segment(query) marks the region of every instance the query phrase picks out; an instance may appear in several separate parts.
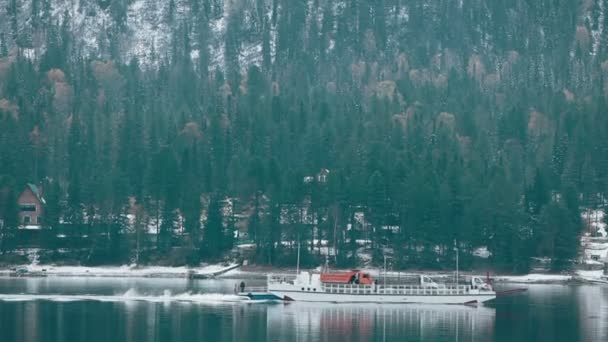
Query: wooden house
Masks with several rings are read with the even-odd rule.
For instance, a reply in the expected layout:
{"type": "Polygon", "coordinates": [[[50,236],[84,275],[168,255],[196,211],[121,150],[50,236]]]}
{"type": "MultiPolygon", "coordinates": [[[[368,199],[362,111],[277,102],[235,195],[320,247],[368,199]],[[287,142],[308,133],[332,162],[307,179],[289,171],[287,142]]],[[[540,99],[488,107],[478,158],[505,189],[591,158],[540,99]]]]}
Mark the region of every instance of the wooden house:
{"type": "Polygon", "coordinates": [[[43,227],[44,207],[46,203],[43,197],[42,187],[29,183],[28,183],[18,198],[19,215],[20,229],[39,229],[43,227]]]}

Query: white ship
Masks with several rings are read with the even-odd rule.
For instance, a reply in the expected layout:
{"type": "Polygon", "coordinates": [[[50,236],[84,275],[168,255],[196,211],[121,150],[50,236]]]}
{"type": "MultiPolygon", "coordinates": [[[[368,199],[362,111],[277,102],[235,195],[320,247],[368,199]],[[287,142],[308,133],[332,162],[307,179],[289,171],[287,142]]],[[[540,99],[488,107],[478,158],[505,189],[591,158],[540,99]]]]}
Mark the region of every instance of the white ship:
{"type": "Polygon", "coordinates": [[[296,276],[274,275],[269,275],[267,288],[247,289],[238,293],[253,300],[272,300],[314,302],[352,303],[412,303],[435,304],[476,304],[485,302],[496,298],[497,294],[489,283],[484,281],[481,277],[470,277],[468,284],[438,284],[425,275],[417,275],[415,281],[406,281],[396,284],[381,284],[368,273],[357,271],[336,273],[321,273],[299,272],[296,276]]]}

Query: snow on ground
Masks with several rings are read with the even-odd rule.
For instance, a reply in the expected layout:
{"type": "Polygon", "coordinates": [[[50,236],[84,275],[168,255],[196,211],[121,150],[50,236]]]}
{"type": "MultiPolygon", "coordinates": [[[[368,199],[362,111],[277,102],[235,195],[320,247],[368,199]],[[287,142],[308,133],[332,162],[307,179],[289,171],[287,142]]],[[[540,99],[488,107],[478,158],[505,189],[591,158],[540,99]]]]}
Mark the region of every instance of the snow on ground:
{"type": "Polygon", "coordinates": [[[580,241],[582,250],[581,256],[583,265],[584,264],[589,268],[591,268],[602,270],[604,263],[608,263],[608,237],[605,220],[605,209],[594,209],[592,210],[583,210],[581,215],[584,223],[587,225],[587,232],[582,236],[580,241]]]}
{"type": "Polygon", "coordinates": [[[254,43],[249,43],[243,44],[242,48],[239,55],[239,63],[241,66],[256,65],[262,65],[262,45],[256,42],[254,43]]]}
{"type": "Polygon", "coordinates": [[[370,264],[372,260],[372,256],[371,253],[365,252],[360,249],[361,250],[357,251],[357,256],[363,265],[368,265],[370,264]]]}
{"type": "Polygon", "coordinates": [[[601,278],[603,275],[603,271],[601,270],[579,270],[578,272],[577,270],[577,275],[584,278],[601,278]]]}
{"type": "MultiPolygon", "coordinates": [[[[59,266],[31,264],[32,265],[22,266],[17,268],[27,269],[27,272],[35,275],[42,274],[50,276],[79,276],[102,277],[185,277],[190,274],[202,276],[213,276],[217,274],[226,272],[239,266],[237,264],[222,265],[218,264],[192,268],[186,267],[164,267],[160,266],[138,267],[135,265],[127,265],[112,267],[97,267],[75,266],[59,266]]],[[[5,275],[10,274],[13,270],[8,269],[4,270],[0,270],[0,275],[5,275]]]]}
{"type": "Polygon", "coordinates": [[[592,55],[597,57],[600,47],[601,43],[601,39],[603,35],[604,31],[605,15],[604,9],[605,3],[604,1],[598,1],[597,4],[598,5],[597,10],[598,13],[592,15],[590,12],[586,17],[586,19],[591,21],[595,18],[597,18],[597,22],[591,27],[596,27],[591,29],[592,47],[592,55]]]}
{"type": "Polygon", "coordinates": [[[580,270],[578,271],[577,272],[577,280],[584,281],[582,282],[603,283],[608,283],[608,275],[605,275],[603,271],[601,270],[580,270]]]}
{"type": "Polygon", "coordinates": [[[127,17],[127,25],[130,29],[129,34],[131,41],[127,55],[127,60],[133,57],[137,57],[141,62],[150,63],[156,58],[153,54],[163,50],[170,43],[171,29],[166,20],[163,20],[166,16],[168,9],[163,6],[163,2],[159,2],[147,0],[137,0],[129,6],[127,17]]]}
{"type": "Polygon", "coordinates": [[[493,254],[488,250],[487,246],[484,246],[477,248],[473,251],[473,255],[478,257],[486,259],[490,257],[493,254]]]}
{"type": "Polygon", "coordinates": [[[71,1],[56,1],[52,1],[52,18],[59,22],[63,22],[65,14],[69,15],[71,27],[75,37],[78,37],[78,42],[84,50],[94,55],[98,54],[101,46],[108,45],[106,28],[111,25],[112,20],[109,11],[104,11],[93,5],[80,8],[80,2],[71,1]]]}
{"type": "Polygon", "coordinates": [[[588,224],[592,232],[596,231],[600,236],[604,238],[608,238],[607,226],[604,221],[605,213],[604,209],[596,209],[594,210],[584,210],[581,215],[583,220],[585,224],[588,224]]]}
{"type": "Polygon", "coordinates": [[[584,242],[584,251],[585,261],[594,261],[598,262],[608,260],[608,242],[584,242]]]}
{"type": "Polygon", "coordinates": [[[38,265],[39,263],[39,253],[40,249],[38,248],[23,248],[25,249],[21,249],[15,250],[15,253],[19,255],[27,256],[27,258],[32,265],[38,265]]]}

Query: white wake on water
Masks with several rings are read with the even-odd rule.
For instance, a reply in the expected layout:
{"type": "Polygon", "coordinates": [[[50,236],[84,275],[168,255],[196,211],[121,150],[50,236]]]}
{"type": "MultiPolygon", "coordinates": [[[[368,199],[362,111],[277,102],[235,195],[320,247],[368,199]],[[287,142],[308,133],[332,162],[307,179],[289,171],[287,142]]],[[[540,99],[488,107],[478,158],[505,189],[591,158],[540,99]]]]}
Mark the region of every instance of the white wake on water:
{"type": "Polygon", "coordinates": [[[194,293],[188,292],[173,295],[170,290],[164,290],[162,294],[142,294],[132,288],[122,294],[112,295],[84,294],[85,295],[55,294],[0,294],[0,301],[10,302],[39,301],[69,302],[80,301],[115,302],[159,302],[163,303],[178,302],[196,303],[203,304],[215,304],[252,302],[247,298],[236,295],[217,293],[194,293]]]}

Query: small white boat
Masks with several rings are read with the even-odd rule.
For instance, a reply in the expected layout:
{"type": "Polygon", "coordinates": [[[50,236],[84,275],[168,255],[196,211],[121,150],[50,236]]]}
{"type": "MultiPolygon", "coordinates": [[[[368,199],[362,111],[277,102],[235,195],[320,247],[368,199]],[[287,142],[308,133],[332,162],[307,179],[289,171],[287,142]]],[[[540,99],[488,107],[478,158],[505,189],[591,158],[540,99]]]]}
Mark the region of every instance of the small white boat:
{"type": "Polygon", "coordinates": [[[301,272],[295,276],[269,275],[267,289],[252,289],[238,293],[253,300],[260,299],[271,299],[289,301],[317,302],[352,303],[412,303],[435,304],[473,304],[482,303],[496,298],[497,294],[489,283],[485,282],[481,277],[471,277],[469,283],[465,285],[439,285],[424,275],[417,275],[415,282],[405,282],[398,284],[385,285],[375,281],[369,273],[357,271],[336,273],[319,273],[301,272]]]}

